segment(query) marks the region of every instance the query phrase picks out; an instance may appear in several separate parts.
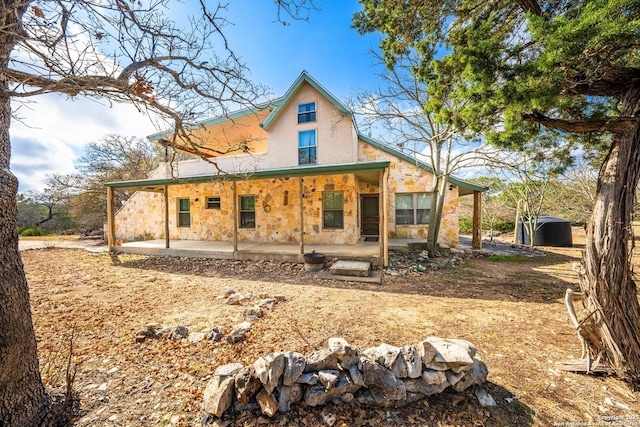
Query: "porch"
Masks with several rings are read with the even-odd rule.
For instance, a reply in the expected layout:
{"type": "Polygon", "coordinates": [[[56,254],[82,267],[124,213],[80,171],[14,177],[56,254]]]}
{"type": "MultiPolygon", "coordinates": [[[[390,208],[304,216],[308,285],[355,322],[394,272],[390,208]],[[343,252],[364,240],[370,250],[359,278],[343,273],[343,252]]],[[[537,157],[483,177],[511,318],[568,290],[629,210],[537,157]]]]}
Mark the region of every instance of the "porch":
{"type": "MultiPolygon", "coordinates": [[[[130,254],[164,256],[174,256],[221,259],[279,260],[284,261],[303,262],[299,244],[291,243],[238,242],[235,253],[233,242],[193,240],[171,240],[170,248],[166,248],[166,242],[163,238],[158,240],[137,241],[125,242],[112,248],[113,252],[130,254]]],[[[360,241],[355,244],[313,244],[309,243],[304,245],[305,253],[315,252],[324,254],[328,258],[334,258],[368,261],[375,265],[381,265],[381,254],[379,242],[372,242],[360,241]]]]}

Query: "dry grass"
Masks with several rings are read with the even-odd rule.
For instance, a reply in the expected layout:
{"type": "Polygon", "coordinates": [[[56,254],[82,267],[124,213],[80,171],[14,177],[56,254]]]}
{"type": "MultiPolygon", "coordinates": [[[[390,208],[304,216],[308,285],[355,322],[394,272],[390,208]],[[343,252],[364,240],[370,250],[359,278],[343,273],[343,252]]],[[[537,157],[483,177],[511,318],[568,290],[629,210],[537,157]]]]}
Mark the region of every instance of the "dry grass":
{"type": "MultiPolygon", "coordinates": [[[[363,349],[385,342],[396,345],[414,343],[432,335],[463,338],[475,343],[490,372],[488,389],[498,402],[497,408],[482,408],[470,392],[455,406],[450,392],[398,410],[384,411],[361,408],[357,404],[330,406],[323,411],[335,413],[342,425],[419,425],[434,426],[493,425],[498,426],[551,425],[555,422],[601,422],[605,416],[640,416],[639,395],[615,378],[586,376],[561,372],[555,363],[580,356],[580,347],[562,300],[566,287],[576,287],[576,278],[570,267],[580,254],[579,239],[575,248],[549,250],[545,257],[496,261],[486,258],[471,260],[458,269],[397,277],[385,276],[382,286],[320,280],[297,265],[285,263],[259,263],[155,258],[93,254],[80,250],[58,249],[28,251],[22,254],[31,290],[34,321],[42,360],[59,350],[77,324],[76,361],[78,365],[76,384],[85,413],[76,425],[198,425],[201,417],[200,400],[208,378],[217,365],[233,362],[248,364],[269,351],[293,350],[305,353],[325,347],[328,337],[338,336],[363,349]],[[257,322],[246,341],[235,345],[163,340],[135,343],[134,332],[147,324],[187,326],[193,332],[215,324],[227,332],[243,319],[243,307],[225,305],[219,297],[228,285],[243,293],[284,294],[288,298],[257,322]]],[[[320,409],[297,407],[292,413],[274,418],[275,425],[323,425],[320,409]]],[[[233,425],[255,425],[260,419],[258,413],[243,413],[232,418],[233,425]]]]}

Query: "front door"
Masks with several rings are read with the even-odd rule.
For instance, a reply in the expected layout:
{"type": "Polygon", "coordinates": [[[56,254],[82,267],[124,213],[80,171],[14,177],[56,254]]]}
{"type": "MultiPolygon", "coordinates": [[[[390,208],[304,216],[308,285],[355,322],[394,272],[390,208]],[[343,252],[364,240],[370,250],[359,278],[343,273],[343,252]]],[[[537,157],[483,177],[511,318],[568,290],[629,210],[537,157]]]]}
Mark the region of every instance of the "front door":
{"type": "Polygon", "coordinates": [[[379,198],[378,194],[372,194],[370,195],[362,195],[361,200],[362,209],[361,210],[361,235],[366,236],[379,236],[379,224],[380,220],[379,215],[379,198]]]}

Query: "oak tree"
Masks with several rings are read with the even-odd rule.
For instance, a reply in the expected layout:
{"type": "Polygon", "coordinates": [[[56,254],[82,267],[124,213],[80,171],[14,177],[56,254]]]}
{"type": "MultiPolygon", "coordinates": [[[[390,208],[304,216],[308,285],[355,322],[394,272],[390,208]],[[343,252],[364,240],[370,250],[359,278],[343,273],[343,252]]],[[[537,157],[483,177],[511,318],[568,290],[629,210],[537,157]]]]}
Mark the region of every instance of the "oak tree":
{"type": "MultiPolygon", "coordinates": [[[[30,308],[28,287],[18,249],[16,194],[18,183],[9,168],[11,146],[9,131],[12,102],[42,94],[57,92],[70,97],[85,96],[132,103],[140,109],[172,121],[176,136],[165,143],[202,149],[189,133],[190,125],[205,116],[224,115],[228,110],[251,106],[262,100],[263,90],[247,80],[244,66],[233,53],[222,31],[225,24],[224,7],[207,8],[204,0],[189,3],[195,10],[195,16],[189,16],[185,3],[165,0],[60,0],[52,1],[6,0],[0,8],[0,326],[0,426],[33,426],[59,422],[52,410],[51,399],[40,378],[35,336],[30,308]],[[170,15],[179,17],[179,23],[168,19],[170,15]]],[[[205,158],[211,153],[201,152],[205,158]]]]}

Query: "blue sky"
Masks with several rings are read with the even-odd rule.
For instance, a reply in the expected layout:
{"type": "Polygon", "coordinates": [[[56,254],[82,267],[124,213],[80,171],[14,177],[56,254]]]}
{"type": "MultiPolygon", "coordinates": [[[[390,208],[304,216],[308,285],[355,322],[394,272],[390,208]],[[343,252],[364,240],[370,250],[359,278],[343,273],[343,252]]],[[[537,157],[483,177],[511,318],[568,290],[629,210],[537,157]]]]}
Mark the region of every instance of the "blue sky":
{"type": "MultiPolygon", "coordinates": [[[[288,19],[289,25],[277,22],[277,6],[273,0],[233,0],[224,13],[231,24],[223,29],[232,49],[250,69],[253,80],[271,88],[275,97],[283,95],[302,70],[306,70],[327,89],[340,99],[346,101],[349,96],[361,90],[374,88],[379,84],[373,58],[369,51],[378,44],[378,35],[361,36],[351,27],[352,15],[361,8],[356,0],[318,0],[321,11],[311,11],[308,22],[288,19]]],[[[149,120],[130,106],[117,105],[85,99],[72,100],[59,95],[45,95],[30,101],[37,101],[20,107],[18,114],[23,120],[13,122],[11,127],[12,147],[11,168],[20,181],[19,191],[42,189],[46,173],[71,173],[86,144],[99,139],[109,133],[144,137],[157,131],[149,120]]],[[[14,111],[20,106],[14,103],[14,111]]]]}

